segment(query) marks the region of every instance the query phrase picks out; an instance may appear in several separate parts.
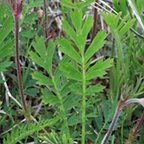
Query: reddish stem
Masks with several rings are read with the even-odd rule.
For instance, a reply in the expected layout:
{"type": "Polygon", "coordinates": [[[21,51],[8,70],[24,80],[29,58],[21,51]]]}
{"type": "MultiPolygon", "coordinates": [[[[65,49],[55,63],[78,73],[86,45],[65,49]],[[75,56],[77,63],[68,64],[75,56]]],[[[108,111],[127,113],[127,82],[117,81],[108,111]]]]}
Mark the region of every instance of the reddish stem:
{"type": "Polygon", "coordinates": [[[21,70],[20,61],[19,46],[19,22],[22,10],[22,0],[17,0],[16,2],[13,0],[11,0],[11,5],[12,9],[15,22],[15,46],[16,50],[15,59],[16,65],[17,75],[19,90],[21,99],[22,107],[24,111],[24,112],[27,116],[28,112],[26,102],[23,89],[22,80],[21,70]]]}
{"type": "Polygon", "coordinates": [[[21,69],[20,62],[19,47],[19,21],[17,17],[15,17],[15,38],[16,52],[15,58],[16,64],[17,76],[18,80],[18,84],[21,98],[21,101],[23,106],[24,112],[27,112],[27,108],[25,99],[23,90],[22,81],[21,69]]]}

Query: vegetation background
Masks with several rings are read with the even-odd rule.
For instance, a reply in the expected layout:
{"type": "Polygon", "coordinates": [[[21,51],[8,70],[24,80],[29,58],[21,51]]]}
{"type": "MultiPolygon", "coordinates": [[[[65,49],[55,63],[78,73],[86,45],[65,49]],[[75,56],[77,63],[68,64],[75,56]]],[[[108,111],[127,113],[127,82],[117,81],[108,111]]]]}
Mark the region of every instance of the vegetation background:
{"type": "Polygon", "coordinates": [[[50,0],[0,0],[0,143],[5,144],[102,144],[144,144],[144,139],[143,135],[144,131],[144,111],[143,113],[144,100],[143,96],[144,88],[144,0],[50,0]]]}

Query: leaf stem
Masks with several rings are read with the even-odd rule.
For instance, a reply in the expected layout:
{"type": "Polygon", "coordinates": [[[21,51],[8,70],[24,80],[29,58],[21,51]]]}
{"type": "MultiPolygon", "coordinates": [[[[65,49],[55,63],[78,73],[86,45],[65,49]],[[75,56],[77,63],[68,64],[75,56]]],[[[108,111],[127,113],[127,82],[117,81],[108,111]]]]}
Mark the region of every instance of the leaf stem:
{"type": "Polygon", "coordinates": [[[85,62],[84,55],[82,55],[82,72],[83,76],[82,81],[82,92],[83,96],[82,101],[82,144],[85,144],[86,128],[85,130],[86,120],[86,77],[85,66],[85,62]]]}
{"type": "Polygon", "coordinates": [[[67,142],[70,144],[73,143],[71,141],[69,129],[68,124],[68,122],[65,109],[64,107],[62,98],[61,93],[60,93],[54,78],[54,76],[50,76],[52,77],[52,81],[55,89],[56,90],[56,94],[58,97],[60,101],[62,116],[62,118],[64,122],[64,131],[65,129],[64,134],[66,133],[67,142]]]}

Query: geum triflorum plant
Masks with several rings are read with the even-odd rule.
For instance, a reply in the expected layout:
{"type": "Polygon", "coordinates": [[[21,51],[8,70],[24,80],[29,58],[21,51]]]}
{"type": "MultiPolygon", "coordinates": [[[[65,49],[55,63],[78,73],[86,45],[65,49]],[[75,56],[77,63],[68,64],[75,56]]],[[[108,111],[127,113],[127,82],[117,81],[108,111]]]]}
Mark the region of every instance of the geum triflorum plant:
{"type": "MultiPolygon", "coordinates": [[[[32,51],[30,53],[31,58],[38,66],[42,67],[45,71],[41,72],[37,71],[33,73],[33,78],[37,80],[38,84],[46,86],[42,90],[43,96],[42,96],[44,103],[53,106],[55,111],[54,115],[59,115],[60,123],[60,132],[65,143],[73,143],[74,140],[78,139],[83,144],[85,144],[86,140],[86,135],[88,131],[86,130],[87,120],[89,115],[91,115],[87,113],[87,108],[91,106],[89,100],[90,96],[98,92],[100,92],[105,88],[100,84],[93,85],[92,82],[93,79],[99,77],[103,78],[106,73],[106,70],[112,66],[113,60],[111,59],[97,59],[95,63],[91,64],[93,56],[96,52],[104,46],[107,35],[105,31],[99,31],[87,49],[86,47],[86,43],[88,35],[92,27],[93,21],[92,17],[88,16],[84,17],[83,11],[77,9],[70,12],[70,17],[69,22],[65,17],[62,23],[62,28],[65,33],[65,37],[61,37],[56,40],[61,52],[64,54],[63,59],[58,62],[58,66],[52,64],[53,58],[55,51],[55,42],[51,40],[48,43],[48,47],[45,47],[45,42],[43,37],[36,37],[35,41],[33,45],[36,52],[32,51]],[[79,133],[76,137],[73,131],[69,129],[76,128],[77,124],[81,124],[81,129],[79,133]]],[[[97,97],[94,98],[97,99],[97,97]]]]}

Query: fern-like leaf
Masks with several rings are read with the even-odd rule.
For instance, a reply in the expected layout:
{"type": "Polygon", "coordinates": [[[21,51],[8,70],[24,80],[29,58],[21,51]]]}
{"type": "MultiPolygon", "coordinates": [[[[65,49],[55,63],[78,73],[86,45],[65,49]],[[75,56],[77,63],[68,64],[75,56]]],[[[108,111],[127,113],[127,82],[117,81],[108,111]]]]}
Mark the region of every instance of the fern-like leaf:
{"type": "Polygon", "coordinates": [[[4,137],[3,144],[15,144],[20,141],[26,137],[31,135],[35,132],[37,132],[48,126],[50,126],[54,124],[58,121],[58,118],[52,118],[54,119],[47,120],[43,120],[37,123],[30,123],[21,125],[19,128],[16,128],[11,131],[11,133],[9,133],[5,136],[7,137],[5,139],[4,137]]]}

